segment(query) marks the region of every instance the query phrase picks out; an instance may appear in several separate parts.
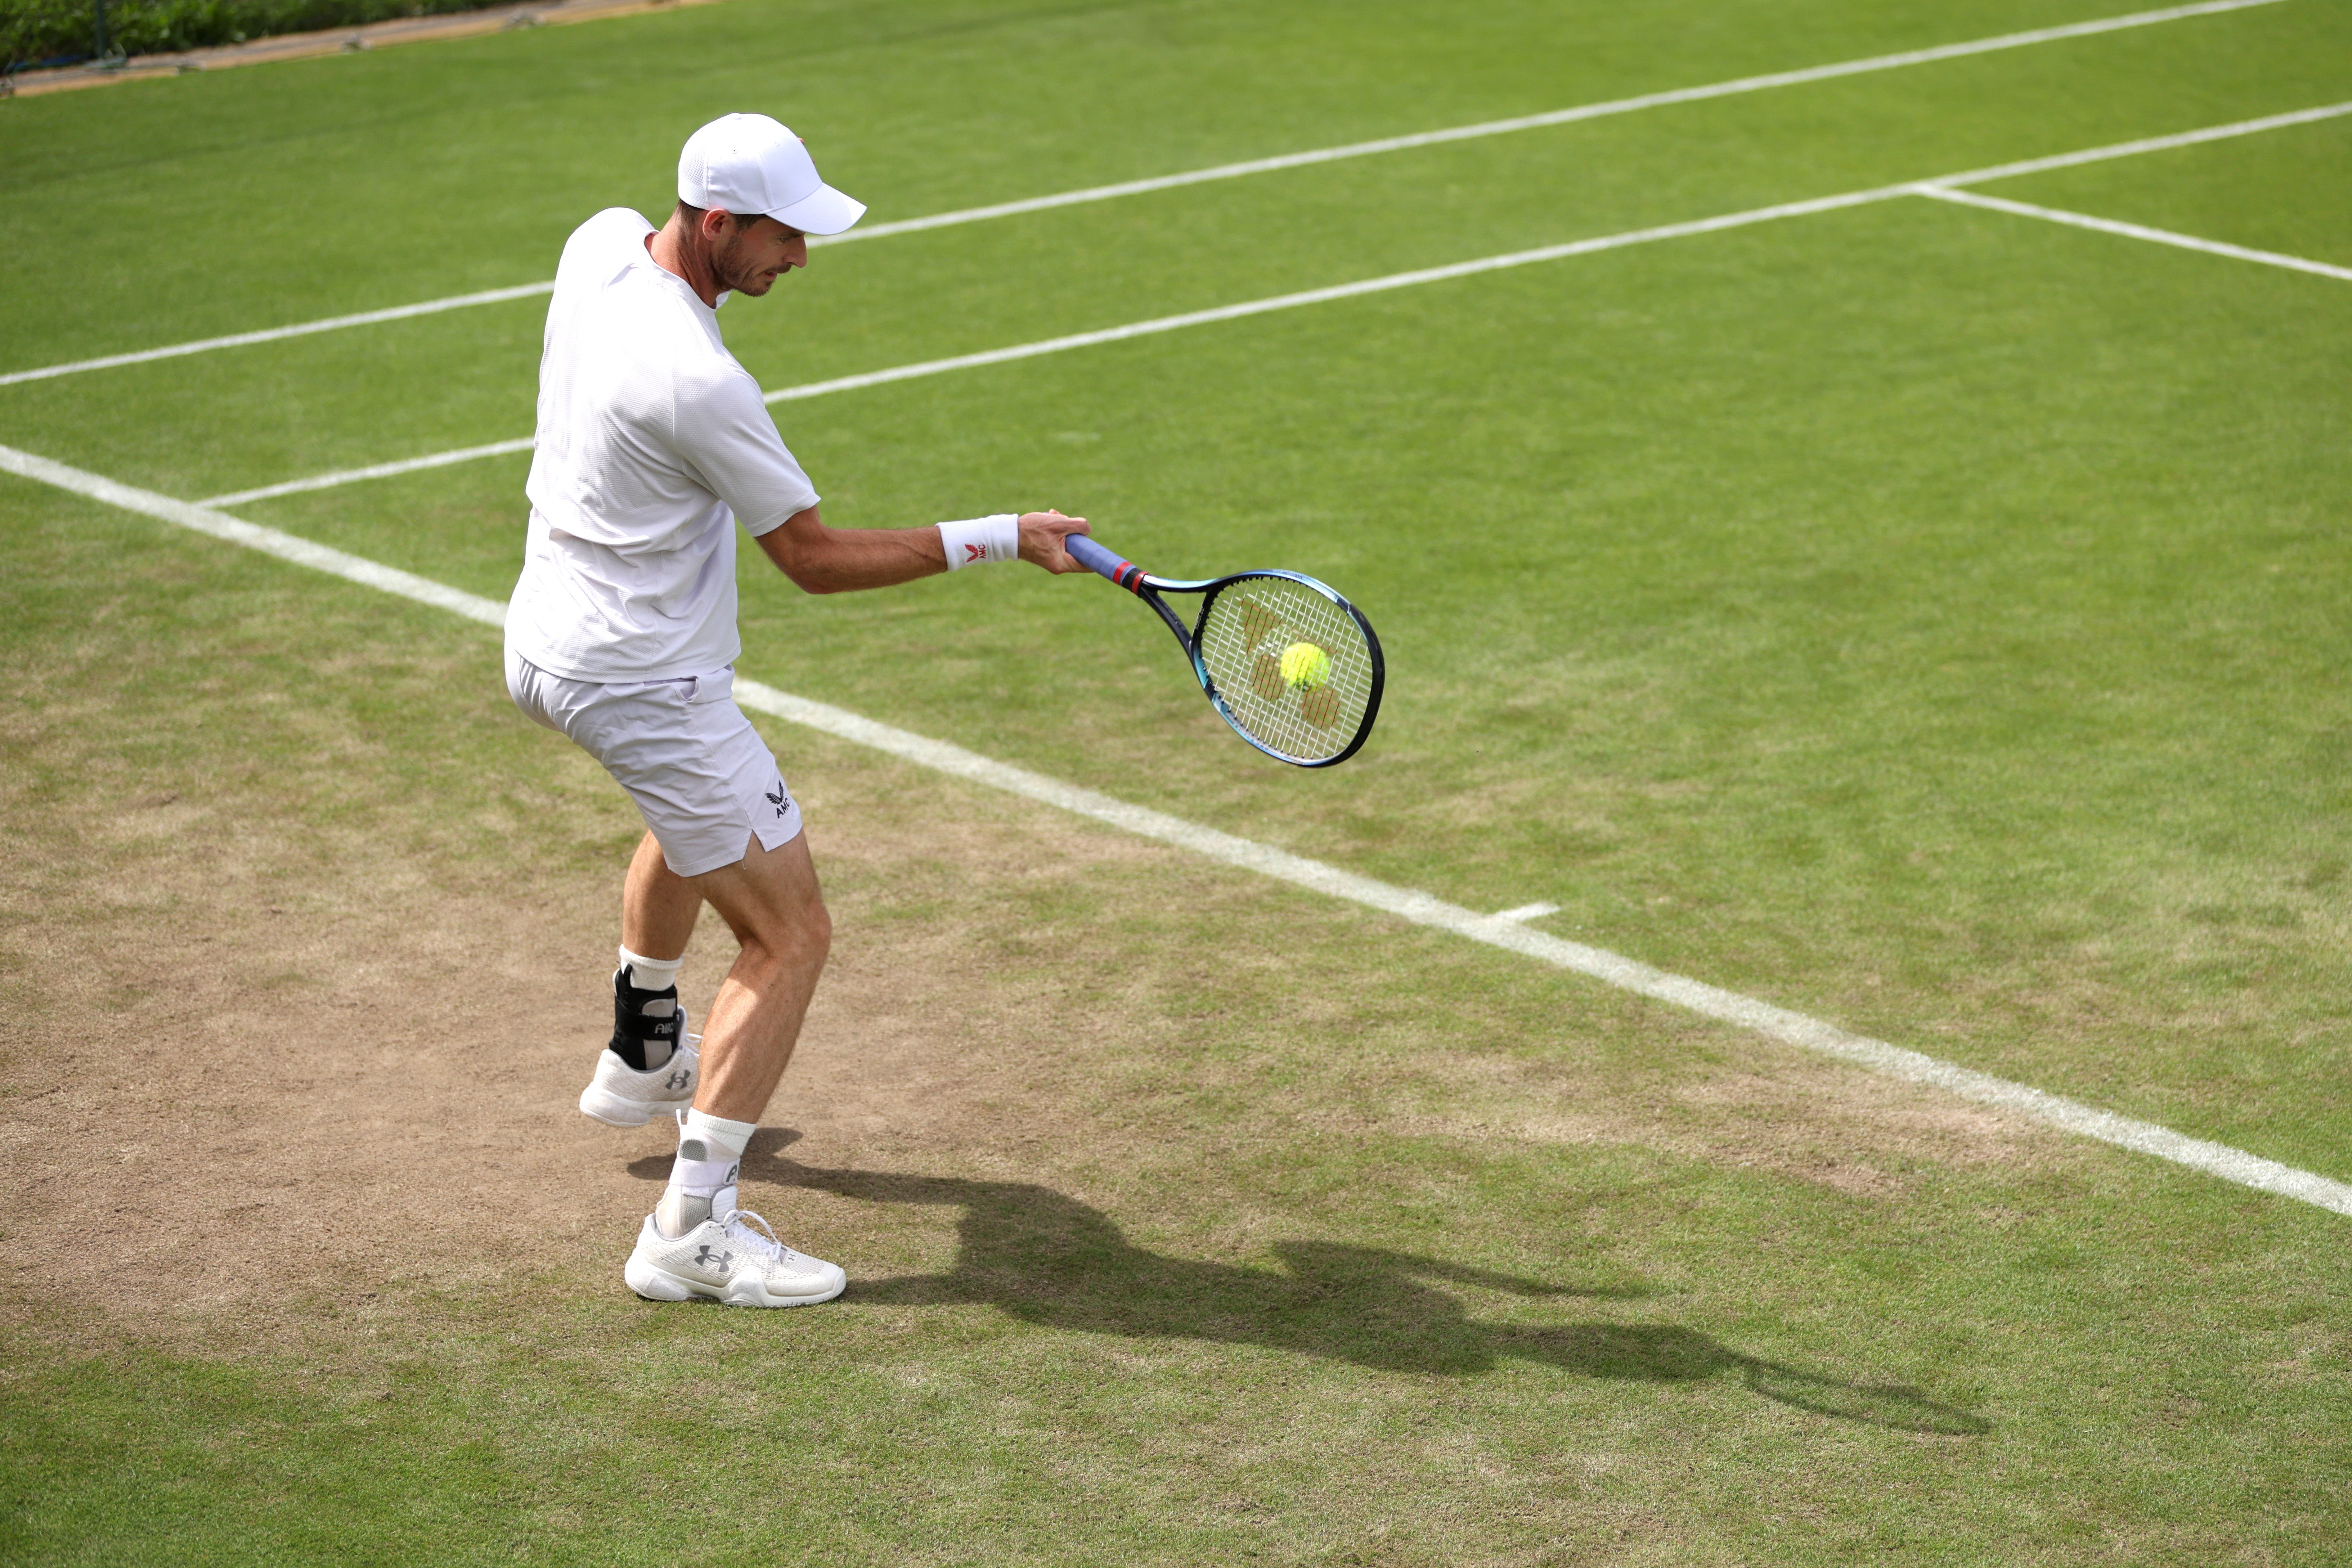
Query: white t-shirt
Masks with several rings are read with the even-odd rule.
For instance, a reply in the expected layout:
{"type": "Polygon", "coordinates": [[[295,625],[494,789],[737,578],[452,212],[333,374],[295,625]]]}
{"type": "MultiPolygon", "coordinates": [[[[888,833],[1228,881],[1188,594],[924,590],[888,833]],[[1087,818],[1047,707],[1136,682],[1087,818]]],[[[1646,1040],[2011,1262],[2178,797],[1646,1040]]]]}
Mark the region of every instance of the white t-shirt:
{"type": "Polygon", "coordinates": [[[508,646],[541,669],[574,679],[609,683],[705,676],[731,664],[740,653],[732,518],[756,537],[820,500],[783,443],[756,384],[725,348],[713,311],[682,280],[653,262],[645,241],[655,230],[637,212],[614,207],[591,217],[566,242],[549,310],[541,374],[535,455],[526,489],[531,509],[526,560],[505,624],[508,646]]]}

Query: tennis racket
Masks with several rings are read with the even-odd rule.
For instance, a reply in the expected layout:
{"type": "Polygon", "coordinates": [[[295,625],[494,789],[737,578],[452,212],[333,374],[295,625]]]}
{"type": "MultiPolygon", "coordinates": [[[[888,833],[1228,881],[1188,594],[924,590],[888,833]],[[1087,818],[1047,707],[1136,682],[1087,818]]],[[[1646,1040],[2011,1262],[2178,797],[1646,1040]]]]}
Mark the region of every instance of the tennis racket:
{"type": "Polygon", "coordinates": [[[1256,571],[1204,580],[1177,581],[1152,576],[1087,536],[1073,534],[1062,541],[1072,558],[1149,604],[1174,634],[1211,705],[1243,740],[1269,757],[1301,767],[1328,767],[1349,759],[1362,746],[1377,717],[1385,679],[1381,644],[1367,619],[1346,598],[1316,579],[1285,571],[1256,571]],[[1162,595],[1198,595],[1202,603],[1190,630],[1162,595]]]}

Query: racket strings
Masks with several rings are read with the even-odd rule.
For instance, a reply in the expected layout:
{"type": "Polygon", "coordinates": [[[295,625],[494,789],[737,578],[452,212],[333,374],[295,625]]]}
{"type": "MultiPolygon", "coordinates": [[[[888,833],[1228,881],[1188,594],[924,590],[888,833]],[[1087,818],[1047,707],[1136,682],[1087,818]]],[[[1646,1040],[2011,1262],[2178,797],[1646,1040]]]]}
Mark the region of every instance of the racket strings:
{"type": "Polygon", "coordinates": [[[1197,637],[1200,653],[1213,682],[1240,727],[1260,742],[1279,752],[1308,762],[1336,756],[1352,745],[1365,721],[1374,687],[1370,646],[1360,626],[1345,608],[1300,584],[1271,577],[1243,579],[1225,587],[1208,605],[1197,637]]]}

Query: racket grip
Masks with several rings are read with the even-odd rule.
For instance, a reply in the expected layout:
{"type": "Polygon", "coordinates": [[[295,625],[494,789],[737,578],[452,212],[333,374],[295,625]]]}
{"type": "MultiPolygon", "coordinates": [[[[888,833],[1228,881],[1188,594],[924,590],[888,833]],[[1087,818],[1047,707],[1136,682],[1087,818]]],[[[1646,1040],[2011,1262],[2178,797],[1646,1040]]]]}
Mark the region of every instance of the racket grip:
{"type": "Polygon", "coordinates": [[[1071,534],[1063,541],[1066,551],[1080,563],[1119,586],[1132,592],[1139,591],[1145,574],[1138,567],[1086,535],[1071,534]]]}

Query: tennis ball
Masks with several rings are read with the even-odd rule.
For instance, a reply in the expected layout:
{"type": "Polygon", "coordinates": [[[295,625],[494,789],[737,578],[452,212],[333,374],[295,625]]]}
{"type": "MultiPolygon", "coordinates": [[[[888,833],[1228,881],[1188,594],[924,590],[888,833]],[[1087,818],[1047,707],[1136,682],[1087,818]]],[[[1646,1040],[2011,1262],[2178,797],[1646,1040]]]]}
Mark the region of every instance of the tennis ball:
{"type": "Polygon", "coordinates": [[[1289,645],[1281,655],[1280,674],[1285,683],[1295,690],[1313,690],[1326,685],[1331,675],[1331,659],[1324,648],[1310,643],[1300,642],[1289,645]]]}

